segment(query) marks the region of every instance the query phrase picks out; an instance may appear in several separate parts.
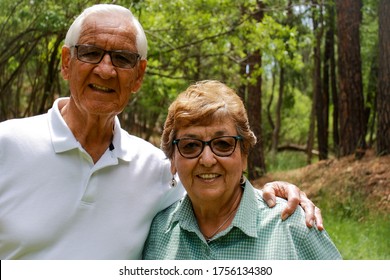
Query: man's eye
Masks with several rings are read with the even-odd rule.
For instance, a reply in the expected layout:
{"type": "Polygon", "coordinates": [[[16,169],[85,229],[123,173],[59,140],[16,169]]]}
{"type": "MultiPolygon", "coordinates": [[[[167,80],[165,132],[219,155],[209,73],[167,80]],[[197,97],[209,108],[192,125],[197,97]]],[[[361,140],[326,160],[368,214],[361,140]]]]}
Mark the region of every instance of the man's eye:
{"type": "Polygon", "coordinates": [[[101,54],[101,52],[97,51],[87,51],[89,52],[85,52],[78,54],[81,56],[87,58],[100,58],[101,54]]]}
{"type": "Polygon", "coordinates": [[[131,61],[130,60],[127,56],[118,54],[116,54],[115,57],[116,61],[126,64],[127,64],[131,61]]]}

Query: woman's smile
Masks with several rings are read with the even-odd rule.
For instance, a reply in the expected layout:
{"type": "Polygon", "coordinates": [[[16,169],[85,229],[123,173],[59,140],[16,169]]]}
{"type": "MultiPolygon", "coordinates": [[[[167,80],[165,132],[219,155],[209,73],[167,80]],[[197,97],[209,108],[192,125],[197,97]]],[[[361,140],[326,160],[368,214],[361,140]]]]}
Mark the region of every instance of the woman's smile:
{"type": "Polygon", "coordinates": [[[209,180],[214,179],[220,176],[221,176],[221,175],[213,173],[202,173],[204,174],[200,174],[196,176],[202,179],[209,180]]]}

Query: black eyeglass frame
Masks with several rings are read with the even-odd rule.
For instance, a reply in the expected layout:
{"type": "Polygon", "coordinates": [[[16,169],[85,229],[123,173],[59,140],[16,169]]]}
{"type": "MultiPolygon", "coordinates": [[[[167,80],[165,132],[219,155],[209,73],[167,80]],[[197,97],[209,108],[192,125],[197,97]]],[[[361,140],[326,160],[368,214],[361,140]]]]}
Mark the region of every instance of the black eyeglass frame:
{"type": "Polygon", "coordinates": [[[176,139],[172,141],[172,144],[176,146],[181,156],[188,159],[193,159],[199,157],[202,153],[206,145],[208,145],[213,153],[217,156],[220,157],[227,157],[231,156],[234,152],[236,148],[237,144],[237,142],[243,140],[243,137],[239,135],[233,136],[227,135],[229,136],[222,136],[211,139],[208,141],[204,141],[199,139],[193,138],[182,138],[176,139]],[[211,142],[222,138],[227,138],[225,137],[234,138],[235,140],[234,147],[231,153],[224,155],[220,155],[215,152],[212,147],[211,142]],[[198,155],[189,157],[182,154],[179,147],[179,142],[182,140],[194,140],[198,141],[202,143],[202,147],[200,151],[198,155]]]}
{"type": "Polygon", "coordinates": [[[94,64],[99,64],[102,60],[106,54],[109,54],[111,61],[111,62],[113,66],[125,69],[130,69],[134,68],[137,64],[141,57],[141,55],[137,53],[132,52],[125,50],[106,50],[102,48],[98,47],[94,45],[84,44],[78,44],[73,47],[76,49],[76,58],[80,61],[87,63],[94,64]],[[103,51],[99,60],[95,62],[92,62],[87,60],[83,60],[79,55],[79,48],[80,46],[85,47],[92,47],[96,50],[103,51]],[[113,58],[112,54],[123,54],[135,56],[135,58],[134,63],[129,65],[129,67],[125,67],[123,66],[117,65],[115,57],[113,58]]]}

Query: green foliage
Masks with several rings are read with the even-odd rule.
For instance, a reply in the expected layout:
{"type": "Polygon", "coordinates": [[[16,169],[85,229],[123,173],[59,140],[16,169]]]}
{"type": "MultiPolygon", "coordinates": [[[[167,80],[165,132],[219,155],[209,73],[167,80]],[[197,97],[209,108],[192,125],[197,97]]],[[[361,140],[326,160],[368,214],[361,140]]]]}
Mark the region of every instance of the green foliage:
{"type": "Polygon", "coordinates": [[[266,157],[266,163],[268,172],[273,172],[286,171],[288,170],[300,168],[306,166],[307,162],[307,157],[305,153],[292,151],[283,151],[285,152],[280,152],[275,155],[271,154],[273,153],[268,153],[266,157]]]}
{"type": "Polygon", "coordinates": [[[364,89],[364,94],[367,101],[365,105],[373,110],[375,105],[372,102],[376,100],[367,100],[367,96],[371,94],[371,95],[375,96],[377,89],[377,79],[376,77],[377,73],[373,73],[373,69],[377,69],[378,65],[378,54],[379,50],[378,41],[378,5],[377,1],[372,1],[363,7],[363,21],[361,31],[363,35],[361,40],[361,44],[362,68],[365,83],[363,83],[364,89]]]}
{"type": "Polygon", "coordinates": [[[266,15],[260,25],[261,27],[255,30],[255,36],[258,35],[263,43],[263,46],[260,46],[264,53],[265,58],[263,62],[271,63],[275,60],[281,65],[292,69],[298,71],[303,67],[302,57],[298,50],[299,41],[297,39],[298,36],[296,27],[291,27],[276,21],[275,19],[266,15]]]}
{"type": "MultiPolygon", "coordinates": [[[[305,5],[300,1],[292,1],[293,7],[288,11],[288,0],[262,1],[266,6],[261,22],[256,16],[260,14],[257,0],[177,0],[167,1],[145,0],[66,0],[62,1],[46,0],[1,0],[0,5],[0,83],[0,119],[33,115],[46,111],[56,96],[68,95],[67,85],[60,76],[60,42],[65,36],[67,29],[73,20],[83,9],[96,3],[115,3],[130,8],[139,19],[145,29],[149,44],[147,73],[142,87],[122,115],[124,122],[123,127],[133,133],[147,138],[159,135],[168,105],[189,84],[201,79],[218,79],[237,89],[256,80],[260,74],[263,81],[263,104],[267,104],[273,94],[278,92],[279,68],[284,67],[286,74],[280,137],[280,144],[293,143],[302,145],[306,143],[311,109],[313,59],[312,54],[314,39],[311,20],[315,6],[305,5]],[[262,60],[250,78],[242,71],[242,64],[253,51],[261,50],[262,60]],[[58,60],[52,61],[53,53],[58,60]],[[54,69],[48,66],[54,62],[54,69]]],[[[365,92],[373,92],[367,81],[371,81],[370,67],[376,53],[377,29],[377,1],[365,0],[363,8],[362,50],[365,92]]],[[[272,129],[263,109],[263,140],[265,148],[270,146],[272,129]]],[[[274,117],[275,99],[272,104],[270,114],[274,117]]]]}
{"type": "MultiPolygon", "coordinates": [[[[292,143],[296,144],[305,145],[307,140],[307,136],[309,127],[311,106],[311,102],[310,98],[305,95],[300,91],[295,89],[290,93],[290,89],[286,89],[282,112],[282,125],[280,135],[280,143],[290,144],[292,143]]],[[[271,134],[272,132],[268,122],[264,122],[263,126],[265,138],[271,138],[271,134]]],[[[264,97],[264,103],[267,103],[270,97],[269,94],[270,91],[266,91],[264,97]]],[[[271,107],[272,113],[275,109],[275,101],[271,107]]],[[[263,118],[265,121],[267,118],[264,111],[263,118]]]]}
{"type": "Polygon", "coordinates": [[[310,119],[311,103],[310,99],[299,91],[295,91],[295,92],[287,96],[291,97],[290,98],[286,98],[287,100],[291,98],[291,102],[285,102],[287,109],[283,110],[283,124],[281,136],[281,140],[285,143],[294,143],[305,144],[307,140],[307,137],[310,119]]]}

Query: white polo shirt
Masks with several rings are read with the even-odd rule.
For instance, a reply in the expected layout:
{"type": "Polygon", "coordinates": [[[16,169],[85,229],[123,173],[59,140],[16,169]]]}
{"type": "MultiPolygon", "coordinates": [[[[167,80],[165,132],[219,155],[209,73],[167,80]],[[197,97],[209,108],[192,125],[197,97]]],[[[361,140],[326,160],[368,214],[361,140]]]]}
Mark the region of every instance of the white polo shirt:
{"type": "Polygon", "coordinates": [[[0,259],[140,259],[144,242],[147,236],[152,219],[158,212],[182,197],[184,190],[181,185],[175,188],[170,188],[169,183],[171,179],[170,164],[161,150],[149,143],[122,130],[117,118],[115,122],[113,148],[107,150],[96,165],[77,141],[63,119],[58,108],[59,98],[47,114],[28,118],[11,120],[0,123],[0,259]]]}

